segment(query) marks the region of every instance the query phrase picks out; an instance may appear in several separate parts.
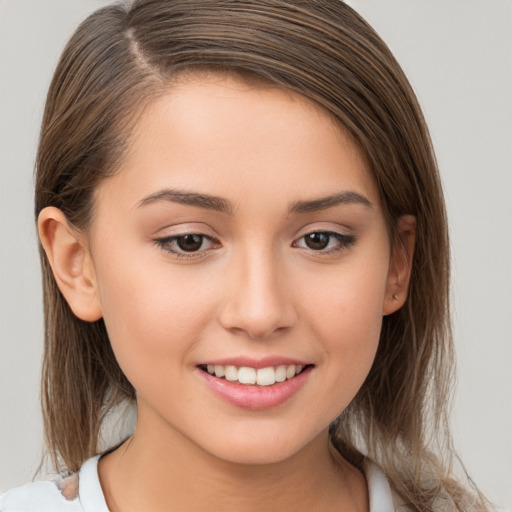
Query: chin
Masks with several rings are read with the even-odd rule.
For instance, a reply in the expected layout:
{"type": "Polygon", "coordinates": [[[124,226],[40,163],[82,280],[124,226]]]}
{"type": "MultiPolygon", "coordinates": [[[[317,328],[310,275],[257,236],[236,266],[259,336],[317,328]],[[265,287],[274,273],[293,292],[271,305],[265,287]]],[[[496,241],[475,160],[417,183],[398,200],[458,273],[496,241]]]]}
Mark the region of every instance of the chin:
{"type": "Polygon", "coordinates": [[[265,430],[260,428],[256,432],[252,431],[250,436],[247,430],[245,436],[237,435],[229,436],[220,443],[204,445],[201,448],[216,457],[230,463],[242,465],[264,465],[277,464],[292,458],[309,444],[313,439],[308,437],[299,439],[281,432],[277,433],[269,429],[265,430]]]}

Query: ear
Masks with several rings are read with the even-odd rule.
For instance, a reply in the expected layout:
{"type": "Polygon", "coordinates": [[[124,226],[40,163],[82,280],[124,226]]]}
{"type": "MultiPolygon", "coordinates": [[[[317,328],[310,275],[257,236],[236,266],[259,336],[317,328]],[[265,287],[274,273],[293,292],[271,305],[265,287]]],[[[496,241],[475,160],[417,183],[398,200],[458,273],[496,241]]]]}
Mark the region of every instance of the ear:
{"type": "Polygon", "coordinates": [[[73,312],[77,317],[85,321],[94,322],[102,317],[101,304],[98,296],[93,262],[84,236],[69,225],[65,216],[61,210],[53,207],[47,207],[40,212],[38,219],[38,229],[41,242],[53,272],[57,284],[73,312]]]}
{"type": "Polygon", "coordinates": [[[386,294],[383,307],[383,315],[388,315],[395,312],[403,306],[407,297],[408,290],[411,273],[416,237],[416,218],[411,215],[404,215],[398,219],[397,228],[399,234],[392,251],[386,286],[386,294]]]}

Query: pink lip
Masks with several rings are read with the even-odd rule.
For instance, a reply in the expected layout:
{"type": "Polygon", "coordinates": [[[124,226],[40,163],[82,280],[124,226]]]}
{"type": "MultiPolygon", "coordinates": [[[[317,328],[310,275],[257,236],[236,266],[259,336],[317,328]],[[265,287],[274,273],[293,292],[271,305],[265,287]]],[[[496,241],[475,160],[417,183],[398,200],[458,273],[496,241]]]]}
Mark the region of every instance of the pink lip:
{"type": "Polygon", "coordinates": [[[217,365],[226,366],[230,365],[235,366],[238,368],[243,367],[249,367],[259,369],[269,367],[277,367],[283,365],[300,365],[305,366],[309,363],[293,359],[285,358],[278,356],[269,356],[257,359],[241,356],[234,358],[228,358],[211,361],[207,361],[201,364],[208,365],[217,365]]]}
{"type": "MultiPolygon", "coordinates": [[[[253,410],[262,410],[278,406],[286,401],[299,391],[306,381],[313,367],[309,366],[296,376],[286,381],[269,386],[263,386],[239,384],[238,382],[231,382],[221,378],[216,377],[198,368],[195,369],[199,376],[212,391],[232,405],[243,408],[253,410]]],[[[266,366],[258,366],[262,367],[275,366],[266,362],[266,366]]],[[[251,365],[243,364],[239,366],[251,366],[255,363],[251,363],[251,365]]]]}

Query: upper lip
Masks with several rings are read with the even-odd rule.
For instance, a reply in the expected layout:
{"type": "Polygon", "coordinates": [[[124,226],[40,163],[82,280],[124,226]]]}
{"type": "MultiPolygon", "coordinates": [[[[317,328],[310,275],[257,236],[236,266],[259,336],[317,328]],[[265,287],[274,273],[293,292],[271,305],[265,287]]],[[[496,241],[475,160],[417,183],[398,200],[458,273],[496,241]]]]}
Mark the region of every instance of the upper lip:
{"type": "Polygon", "coordinates": [[[277,367],[283,365],[287,366],[290,365],[300,365],[305,366],[310,363],[297,359],[280,356],[264,356],[266,357],[256,359],[252,357],[237,356],[239,357],[233,357],[211,360],[205,361],[200,364],[205,365],[218,365],[223,366],[248,367],[258,369],[270,367],[277,367]]]}

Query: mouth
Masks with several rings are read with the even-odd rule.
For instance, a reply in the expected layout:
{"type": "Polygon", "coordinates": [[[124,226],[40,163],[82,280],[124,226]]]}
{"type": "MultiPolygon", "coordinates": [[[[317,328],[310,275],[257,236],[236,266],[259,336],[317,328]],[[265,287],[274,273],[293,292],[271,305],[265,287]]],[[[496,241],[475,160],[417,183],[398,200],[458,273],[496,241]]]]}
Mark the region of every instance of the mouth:
{"type": "Polygon", "coordinates": [[[305,365],[297,364],[270,366],[262,368],[255,368],[248,366],[244,366],[238,367],[234,365],[205,364],[201,364],[197,367],[202,371],[214,377],[236,384],[266,387],[285,382],[295,378],[313,366],[310,364],[305,365]]]}
{"type": "Polygon", "coordinates": [[[315,365],[300,361],[278,356],[271,356],[261,359],[254,359],[249,357],[239,356],[232,358],[214,361],[206,361],[196,366],[196,373],[200,379],[210,390],[215,395],[228,403],[237,407],[252,410],[262,410],[276,407],[292,399],[305,385],[311,378],[315,365]]]}

